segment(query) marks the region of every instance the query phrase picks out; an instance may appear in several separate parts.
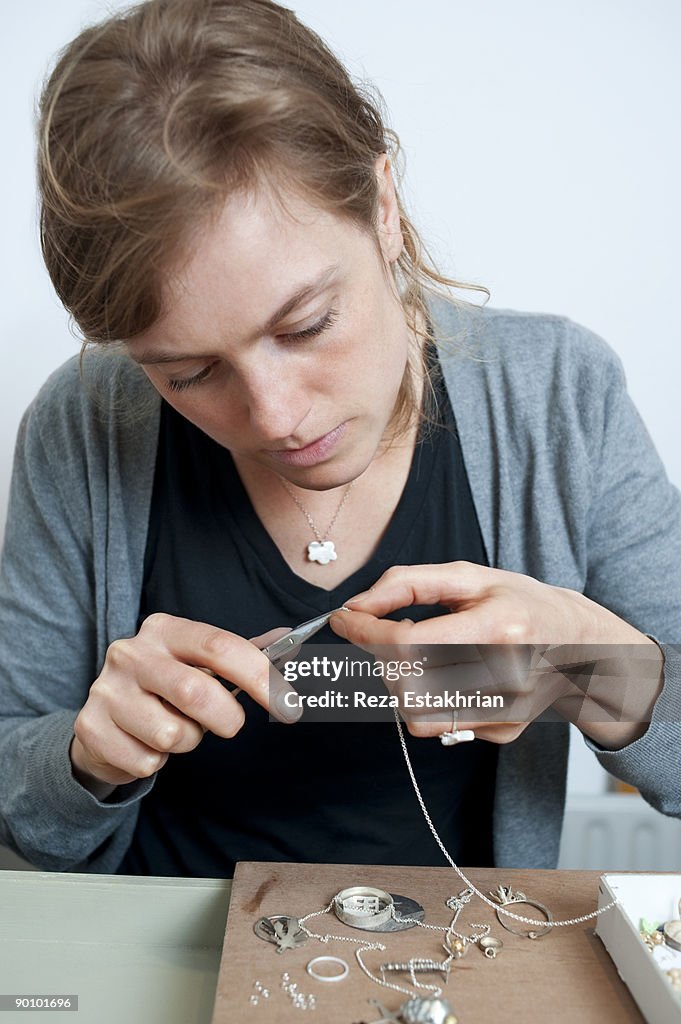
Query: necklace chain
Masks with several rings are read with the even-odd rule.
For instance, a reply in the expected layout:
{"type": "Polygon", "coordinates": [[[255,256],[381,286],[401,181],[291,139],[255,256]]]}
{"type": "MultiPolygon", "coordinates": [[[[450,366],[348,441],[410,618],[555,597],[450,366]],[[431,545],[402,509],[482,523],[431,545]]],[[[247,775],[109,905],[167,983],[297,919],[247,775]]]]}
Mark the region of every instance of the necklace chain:
{"type": "Polygon", "coordinates": [[[496,911],[525,924],[543,927],[558,927],[578,924],[597,917],[617,904],[619,900],[614,900],[590,913],[579,917],[557,921],[535,920],[514,913],[489,899],[466,877],[450,855],[438,834],[428,812],[415,776],[407,748],[401,723],[397,712],[394,708],[395,720],[403,752],[414,790],[426,821],[435,840],[446,859],[468,888],[486,904],[496,911]]]}
{"type": "Polygon", "coordinates": [[[294,492],[283,478],[279,477],[281,483],[284,488],[303,515],[308,523],[314,535],[316,540],[320,543],[327,539],[356,482],[356,480],[352,480],[345,488],[339,504],[323,535],[320,533],[310,514],[294,492]]]}

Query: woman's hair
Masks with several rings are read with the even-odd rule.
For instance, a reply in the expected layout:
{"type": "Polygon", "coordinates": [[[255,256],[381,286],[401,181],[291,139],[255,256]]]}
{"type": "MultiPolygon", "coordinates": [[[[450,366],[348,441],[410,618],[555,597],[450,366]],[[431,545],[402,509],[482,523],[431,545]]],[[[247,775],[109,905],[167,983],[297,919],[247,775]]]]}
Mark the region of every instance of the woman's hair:
{"type": "MultiPolygon", "coordinates": [[[[380,98],[356,83],[322,40],[286,8],[267,0],[149,0],[84,31],[61,52],[40,100],[38,159],[42,250],[51,281],[87,343],[127,341],[151,326],[163,314],[163,284],[182,262],[196,233],[235,191],[249,192],[265,183],[276,191],[291,189],[322,208],[347,218],[377,239],[378,183],[375,171],[376,157],[387,152],[394,165],[400,155],[399,138],[386,125],[380,98]]],[[[425,293],[441,286],[487,289],[454,281],[437,273],[397,193],[404,248],[393,270],[409,327],[422,339],[427,338],[425,293]]],[[[414,387],[405,374],[401,406],[408,410],[414,387]]]]}

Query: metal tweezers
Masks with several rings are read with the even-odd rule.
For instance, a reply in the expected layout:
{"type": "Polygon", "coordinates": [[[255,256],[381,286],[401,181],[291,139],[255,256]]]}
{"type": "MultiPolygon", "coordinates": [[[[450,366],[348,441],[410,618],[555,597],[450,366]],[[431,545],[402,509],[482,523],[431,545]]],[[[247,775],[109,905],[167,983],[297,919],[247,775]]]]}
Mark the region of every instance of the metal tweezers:
{"type": "Polygon", "coordinates": [[[292,650],[309,640],[325,626],[336,612],[343,610],[341,607],[298,625],[282,637],[265,647],[263,651],[275,668],[280,669],[288,659],[292,650]]]}

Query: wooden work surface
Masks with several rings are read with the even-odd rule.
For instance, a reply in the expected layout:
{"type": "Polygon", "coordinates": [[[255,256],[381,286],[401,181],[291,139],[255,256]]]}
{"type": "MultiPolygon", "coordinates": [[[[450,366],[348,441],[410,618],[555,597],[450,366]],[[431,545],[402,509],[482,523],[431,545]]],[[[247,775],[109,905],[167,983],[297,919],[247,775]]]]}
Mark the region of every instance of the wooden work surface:
{"type": "MultiPolygon", "coordinates": [[[[281,914],[299,917],[324,908],[340,889],[354,885],[369,885],[418,900],[425,908],[425,923],[447,926],[452,917],[445,900],[465,887],[451,868],[426,868],[241,862],[236,867],[212,1024],[242,1023],[283,1024],[310,1019],[325,1024],[352,1024],[376,1021],[381,1015],[367,1000],[375,997],[395,1011],[408,996],[377,986],[361,972],[354,955],[355,945],[331,940],[325,945],[312,939],[300,948],[277,953],[276,947],[257,938],[252,929],[258,917],[281,914]],[[315,955],[338,955],[350,965],[349,978],[336,984],[314,981],[304,967],[315,955]],[[279,986],[285,970],[303,993],[314,993],[318,1003],[315,1012],[297,1010],[279,986]],[[248,1001],[257,979],[270,990],[270,998],[252,1007],[248,1001]]],[[[450,1001],[461,1024],[508,1021],[595,1024],[640,1024],[643,1019],[594,930],[596,920],[554,930],[536,941],[511,934],[498,924],[494,911],[475,897],[460,915],[457,931],[470,932],[472,923],[491,923],[493,935],[503,939],[504,948],[494,961],[487,958],[474,946],[454,965],[442,994],[450,1001]]],[[[465,873],[482,892],[507,884],[548,906],[556,919],[582,916],[596,909],[599,872],[486,869],[469,869],[465,873]]],[[[307,923],[310,931],[385,942],[387,950],[366,952],[365,961],[375,974],[380,963],[418,957],[444,958],[440,937],[417,927],[401,932],[374,934],[345,926],[332,912],[307,923]]],[[[528,917],[541,918],[541,914],[523,905],[516,912],[528,917]]],[[[406,983],[406,975],[390,974],[391,979],[406,983]]],[[[420,975],[422,981],[436,980],[434,975],[420,975]]]]}

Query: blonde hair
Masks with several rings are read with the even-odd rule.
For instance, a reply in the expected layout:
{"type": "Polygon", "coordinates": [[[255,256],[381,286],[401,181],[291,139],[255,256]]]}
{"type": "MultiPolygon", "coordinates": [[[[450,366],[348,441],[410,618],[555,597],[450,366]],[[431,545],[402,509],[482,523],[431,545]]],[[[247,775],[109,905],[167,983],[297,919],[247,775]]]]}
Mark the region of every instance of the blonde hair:
{"type": "MultiPolygon", "coordinates": [[[[400,155],[399,138],[387,125],[380,97],[367,86],[356,84],[326,44],[288,9],[268,0],[150,0],[86,29],[62,51],[41,95],[38,134],[38,178],[41,201],[41,244],[46,267],[57,293],[88,344],[129,340],[152,325],[162,313],[163,281],[177,267],[198,224],[217,212],[231,192],[252,189],[259,183],[283,184],[377,237],[378,185],[374,163],[385,152],[395,167],[400,155]]],[[[480,285],[461,284],[435,270],[397,190],[404,249],[393,267],[408,325],[421,340],[428,337],[425,293],[443,286],[488,291],[480,285]]],[[[405,410],[410,404],[411,386],[406,373],[400,400],[405,410]]]]}

